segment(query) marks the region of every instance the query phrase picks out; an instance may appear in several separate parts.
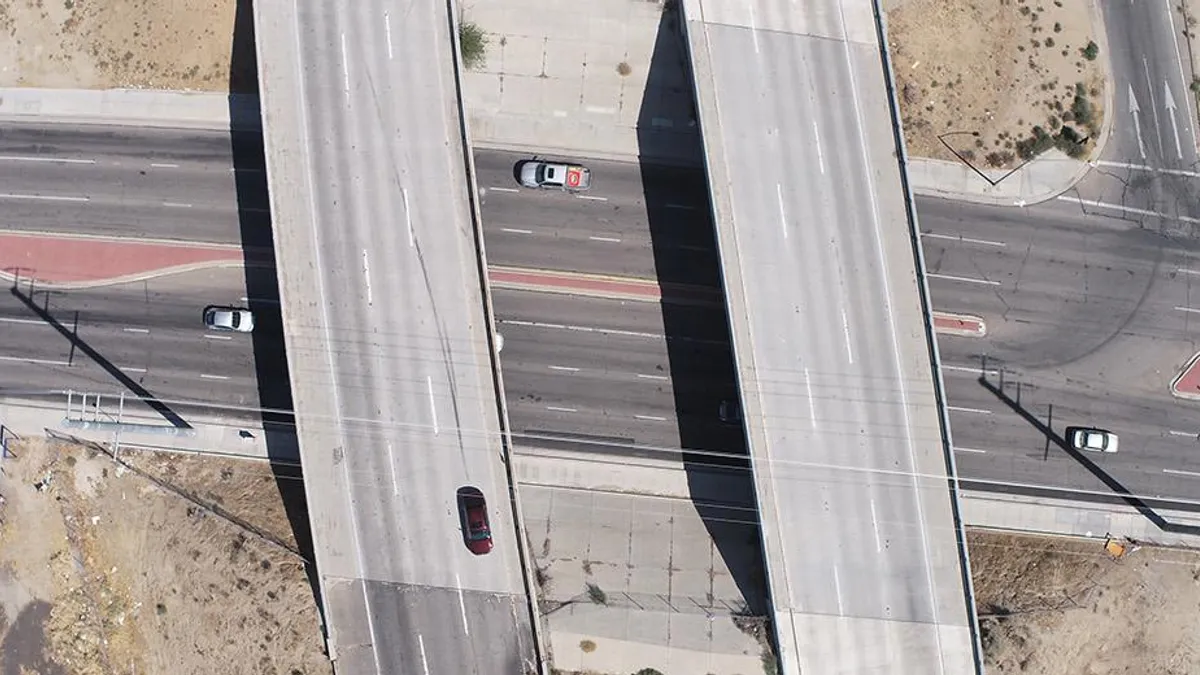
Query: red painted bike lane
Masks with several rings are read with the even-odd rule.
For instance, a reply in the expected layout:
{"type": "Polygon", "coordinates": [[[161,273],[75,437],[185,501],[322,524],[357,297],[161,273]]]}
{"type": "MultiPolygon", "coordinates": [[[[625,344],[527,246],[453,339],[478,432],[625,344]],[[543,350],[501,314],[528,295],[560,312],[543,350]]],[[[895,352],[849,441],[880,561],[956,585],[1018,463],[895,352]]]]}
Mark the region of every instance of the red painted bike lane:
{"type": "Polygon", "coordinates": [[[129,281],[198,268],[239,265],[243,264],[243,252],[237,246],[172,243],[159,241],[142,241],[123,238],[0,232],[0,275],[9,280],[32,281],[40,285],[79,288],[129,281]]]}

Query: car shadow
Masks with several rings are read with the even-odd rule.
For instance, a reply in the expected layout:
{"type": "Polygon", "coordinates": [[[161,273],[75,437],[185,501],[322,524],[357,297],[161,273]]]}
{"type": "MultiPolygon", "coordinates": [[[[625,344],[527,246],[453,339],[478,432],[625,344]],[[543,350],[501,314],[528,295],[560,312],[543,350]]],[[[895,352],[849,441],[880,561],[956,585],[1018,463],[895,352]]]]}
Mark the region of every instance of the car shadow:
{"type": "Polygon", "coordinates": [[[254,313],[256,324],[252,339],[262,426],[271,467],[299,553],[306,562],[306,571],[318,608],[322,608],[299,451],[280,305],[263,139],[252,0],[237,0],[231,48],[229,107],[231,145],[240,233],[244,258],[244,276],[249,309],[254,313]]]}
{"type": "Polygon", "coordinates": [[[1032,413],[1018,399],[1008,395],[1003,379],[994,382],[984,373],[978,379],[979,384],[1046,438],[1050,448],[1056,448],[1074,460],[1109,489],[1110,494],[1092,492],[1070,491],[978,481],[960,480],[960,489],[1018,494],[1034,497],[1053,497],[1093,503],[1123,504],[1131,507],[1162,531],[1175,534],[1200,535],[1200,526],[1171,523],[1157,511],[1167,508],[1180,511],[1200,512],[1200,504],[1193,502],[1177,502],[1173,500],[1148,499],[1134,493],[1099,465],[1084,451],[1074,448],[1067,440],[1069,434],[1060,435],[1048,424],[1032,413]]]}
{"type": "Polygon", "coordinates": [[[682,456],[692,500],[747,606],[739,611],[744,620],[768,615],[759,519],[754,504],[754,487],[743,424],[721,422],[719,412],[723,401],[740,401],[707,179],[703,167],[704,150],[696,121],[695,104],[681,8],[675,0],[667,0],[662,10],[638,119],[639,162],[656,275],[662,290],[662,312],[682,456]],[[729,518],[730,508],[738,508],[739,517],[729,518]]]}

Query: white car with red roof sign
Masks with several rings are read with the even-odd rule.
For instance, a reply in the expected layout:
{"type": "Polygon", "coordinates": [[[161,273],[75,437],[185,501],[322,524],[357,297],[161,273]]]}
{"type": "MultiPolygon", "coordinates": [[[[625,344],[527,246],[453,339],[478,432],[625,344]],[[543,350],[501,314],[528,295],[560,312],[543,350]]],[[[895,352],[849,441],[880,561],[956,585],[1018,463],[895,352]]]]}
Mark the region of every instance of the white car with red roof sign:
{"type": "Polygon", "coordinates": [[[534,189],[558,189],[568,191],[584,191],[590,189],[590,170],[582,165],[566,163],[544,161],[535,158],[521,162],[519,169],[519,181],[522,186],[534,189]]]}

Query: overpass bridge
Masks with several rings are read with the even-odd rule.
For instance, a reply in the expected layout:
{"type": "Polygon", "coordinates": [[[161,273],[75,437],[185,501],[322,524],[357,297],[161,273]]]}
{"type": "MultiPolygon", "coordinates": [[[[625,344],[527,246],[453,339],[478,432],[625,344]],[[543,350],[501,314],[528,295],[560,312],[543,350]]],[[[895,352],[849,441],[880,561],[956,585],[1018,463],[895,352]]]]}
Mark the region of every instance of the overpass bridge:
{"type": "Polygon", "coordinates": [[[891,120],[886,62],[872,0],[684,0],[684,14],[759,510],[774,624],[784,674],[876,673],[957,675],[981,672],[967,558],[952,482],[953,466],[926,290],[917,266],[921,255],[911,203],[897,157],[902,141],[891,120]]]}
{"type": "Polygon", "coordinates": [[[477,254],[471,178],[459,102],[455,16],[448,2],[255,0],[253,6],[275,253],[298,438],[328,646],[338,674],[463,673],[509,675],[535,670],[526,574],[520,563],[502,445],[482,263],[477,254]],[[457,492],[466,486],[480,489],[489,501],[495,548],[488,556],[475,556],[465,548],[460,529],[457,492]]]}

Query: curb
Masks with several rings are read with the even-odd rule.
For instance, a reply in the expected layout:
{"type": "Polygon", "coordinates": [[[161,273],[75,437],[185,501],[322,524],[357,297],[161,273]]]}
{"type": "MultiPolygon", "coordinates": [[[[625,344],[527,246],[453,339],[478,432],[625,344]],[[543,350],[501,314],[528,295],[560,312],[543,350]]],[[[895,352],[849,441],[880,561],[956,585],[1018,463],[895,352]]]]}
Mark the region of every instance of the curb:
{"type": "Polygon", "coordinates": [[[933,316],[935,333],[975,338],[981,338],[986,336],[987,332],[986,322],[980,317],[971,315],[940,312],[934,311],[933,316]],[[939,320],[956,324],[949,327],[939,328],[937,324],[939,320]],[[968,328],[972,323],[976,328],[968,328]]]}
{"type": "Polygon", "coordinates": [[[1180,382],[1200,361],[1200,351],[1189,359],[1184,367],[1171,382],[1170,387],[1170,391],[1171,395],[1177,398],[1188,400],[1200,401],[1200,393],[1181,392],[1176,388],[1180,382]]]}

